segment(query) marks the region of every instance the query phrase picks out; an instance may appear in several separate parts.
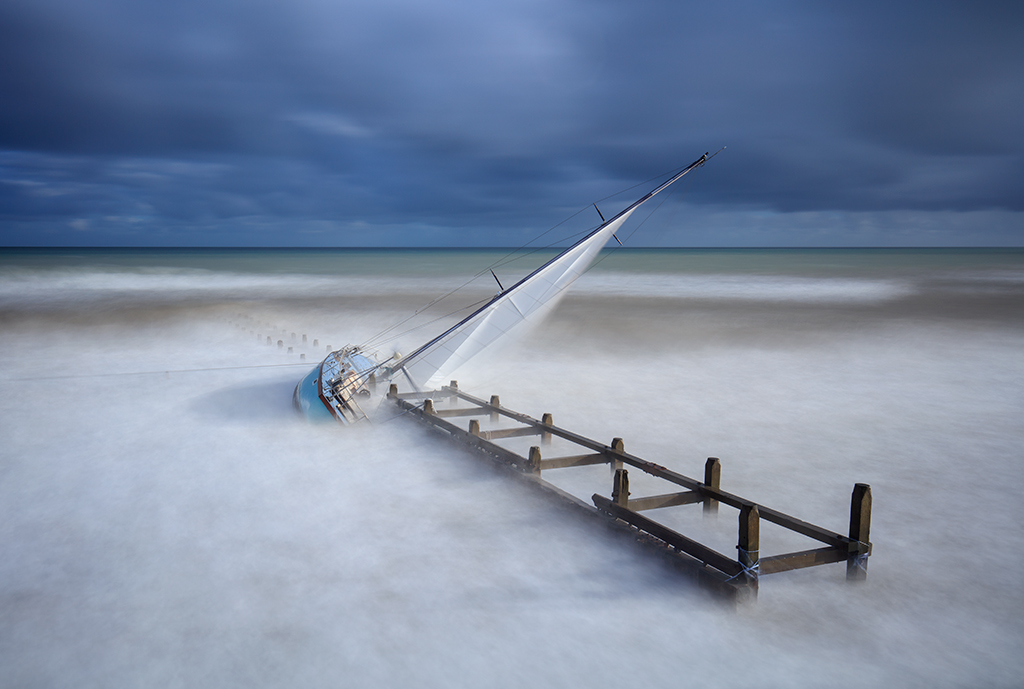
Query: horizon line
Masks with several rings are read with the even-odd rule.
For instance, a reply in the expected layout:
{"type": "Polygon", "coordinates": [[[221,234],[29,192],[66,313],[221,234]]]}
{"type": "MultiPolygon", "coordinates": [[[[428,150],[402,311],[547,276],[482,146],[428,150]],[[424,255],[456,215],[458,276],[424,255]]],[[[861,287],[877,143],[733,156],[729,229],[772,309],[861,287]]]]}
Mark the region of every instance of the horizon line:
{"type": "MultiPolygon", "coordinates": [[[[457,250],[461,251],[476,250],[515,251],[519,250],[542,251],[556,251],[567,247],[553,246],[534,247],[526,246],[358,246],[245,246],[231,245],[217,246],[195,245],[119,245],[113,246],[79,245],[0,245],[0,251],[25,249],[38,250],[263,250],[271,251],[290,250],[300,251],[321,250],[360,251],[371,250],[376,251],[387,250],[436,251],[457,250]]],[[[1018,245],[910,245],[888,246],[883,245],[861,246],[855,245],[833,246],[812,245],[804,246],[652,246],[604,247],[601,251],[664,250],[834,250],[840,249],[859,250],[923,249],[976,249],[983,250],[1024,249],[1024,244],[1018,245]]]]}

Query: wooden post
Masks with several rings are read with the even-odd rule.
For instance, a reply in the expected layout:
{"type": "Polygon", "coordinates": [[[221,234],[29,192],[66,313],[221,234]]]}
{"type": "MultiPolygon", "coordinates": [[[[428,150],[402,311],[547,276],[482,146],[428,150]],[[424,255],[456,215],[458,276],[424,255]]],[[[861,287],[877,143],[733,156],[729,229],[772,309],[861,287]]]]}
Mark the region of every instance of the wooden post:
{"type": "Polygon", "coordinates": [[[532,446],[529,451],[528,461],[526,469],[527,473],[539,476],[541,475],[541,454],[539,446],[532,446]]]}
{"type": "Polygon", "coordinates": [[[469,422],[469,426],[468,431],[471,435],[476,436],[480,436],[480,425],[478,419],[471,419],[469,422]]]}
{"type": "Polygon", "coordinates": [[[872,501],[870,485],[859,483],[855,485],[852,495],[849,538],[857,543],[851,544],[851,550],[847,558],[847,581],[866,581],[870,541],[870,526],[872,501]]]}
{"type": "Polygon", "coordinates": [[[453,392],[450,393],[448,399],[451,406],[455,406],[457,404],[458,398],[454,391],[458,389],[458,382],[455,380],[451,380],[449,386],[449,387],[453,392]]]}
{"type": "MultiPolygon", "coordinates": [[[[498,395],[492,395],[490,398],[490,405],[497,407],[500,407],[500,400],[498,395]]],[[[498,422],[500,415],[496,412],[492,411],[490,415],[490,422],[498,422]]]]}
{"type": "MultiPolygon", "coordinates": [[[[624,452],[624,443],[622,438],[617,437],[612,439],[611,449],[618,452],[624,452]]],[[[616,458],[611,460],[611,468],[613,472],[623,469],[623,462],[616,458]]]]}
{"type": "Polygon", "coordinates": [[[424,400],[423,407],[424,414],[429,415],[434,415],[435,413],[434,407],[432,399],[428,398],[424,400]]]}
{"type": "MultiPolygon", "coordinates": [[[[713,457],[709,457],[705,463],[704,484],[710,488],[716,490],[720,490],[721,464],[719,458],[713,457]]],[[[713,516],[717,515],[719,502],[713,499],[705,498],[703,504],[703,512],[704,516],[713,516]]]]}
{"type": "Polygon", "coordinates": [[[389,387],[389,391],[387,396],[392,399],[397,398],[398,394],[398,388],[397,384],[392,383],[389,387]]]}
{"type": "MultiPolygon", "coordinates": [[[[544,413],[541,420],[542,424],[549,426],[553,426],[553,418],[552,414],[548,413],[544,413]]],[[[550,444],[552,439],[552,435],[548,432],[541,433],[541,440],[542,444],[550,444]]]]}
{"type": "Polygon", "coordinates": [[[624,508],[628,508],[629,487],[628,470],[621,468],[615,471],[613,482],[612,501],[616,504],[624,508]]]}
{"type": "Polygon", "coordinates": [[[739,526],[738,561],[744,570],[742,575],[756,599],[759,575],[759,510],[757,505],[745,505],[740,509],[739,526]]]}

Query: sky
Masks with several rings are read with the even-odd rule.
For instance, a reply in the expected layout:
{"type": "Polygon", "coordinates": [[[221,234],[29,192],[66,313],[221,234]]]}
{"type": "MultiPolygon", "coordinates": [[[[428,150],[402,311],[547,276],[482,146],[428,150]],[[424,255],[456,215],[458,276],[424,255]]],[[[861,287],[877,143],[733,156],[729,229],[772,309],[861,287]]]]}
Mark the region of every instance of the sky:
{"type": "MultiPolygon", "coordinates": [[[[0,0],[0,246],[519,246],[597,200],[607,216],[653,185],[605,199],[726,146],[726,150],[685,180],[630,241],[637,246],[1024,246],[1024,2],[818,2],[759,0],[714,3],[586,0],[457,1],[165,0],[0,0]]],[[[599,220],[591,208],[565,227],[564,237],[599,220]]]]}

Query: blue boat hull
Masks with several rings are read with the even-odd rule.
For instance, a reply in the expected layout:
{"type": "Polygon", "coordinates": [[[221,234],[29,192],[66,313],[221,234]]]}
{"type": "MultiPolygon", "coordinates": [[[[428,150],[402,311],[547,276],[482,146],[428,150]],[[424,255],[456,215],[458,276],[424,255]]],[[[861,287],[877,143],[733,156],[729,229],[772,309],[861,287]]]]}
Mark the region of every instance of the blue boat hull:
{"type": "Polygon", "coordinates": [[[312,422],[333,421],[348,425],[367,418],[357,399],[365,400],[371,397],[376,384],[377,364],[354,347],[349,347],[331,353],[316,367],[300,380],[293,393],[293,404],[297,411],[312,422]]]}
{"type": "Polygon", "coordinates": [[[296,410],[311,421],[318,422],[334,421],[335,417],[329,410],[326,404],[320,397],[320,390],[319,381],[321,366],[317,365],[297,384],[293,394],[293,404],[296,410]]]}

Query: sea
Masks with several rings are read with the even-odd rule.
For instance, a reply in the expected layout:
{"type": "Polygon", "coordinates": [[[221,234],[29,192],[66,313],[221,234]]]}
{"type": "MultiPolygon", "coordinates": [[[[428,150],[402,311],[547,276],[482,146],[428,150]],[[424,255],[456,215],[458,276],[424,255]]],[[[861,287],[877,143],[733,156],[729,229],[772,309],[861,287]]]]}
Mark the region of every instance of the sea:
{"type": "MultiPolygon", "coordinates": [[[[879,687],[1021,687],[1024,664],[1024,249],[639,249],[606,251],[540,327],[456,375],[460,388],[597,439],[622,438],[627,451],[689,476],[702,477],[706,457],[721,458],[723,489],[845,534],[854,483],[872,486],[872,549],[866,582],[847,583],[845,563],[765,575],[756,601],[726,606],[654,557],[400,415],[369,426],[311,425],[293,412],[290,395],[297,381],[333,347],[374,344],[385,356],[409,351],[553,254],[498,250],[1,249],[0,277],[0,687],[879,687]]],[[[730,555],[736,544],[737,511],[723,506],[715,518],[685,505],[657,511],[658,518],[730,555]]],[[[583,498],[612,491],[608,467],[545,471],[545,477],[583,498]]],[[[761,556],[819,546],[762,521],[761,556]]],[[[633,471],[633,496],[667,491],[633,471]]]]}

